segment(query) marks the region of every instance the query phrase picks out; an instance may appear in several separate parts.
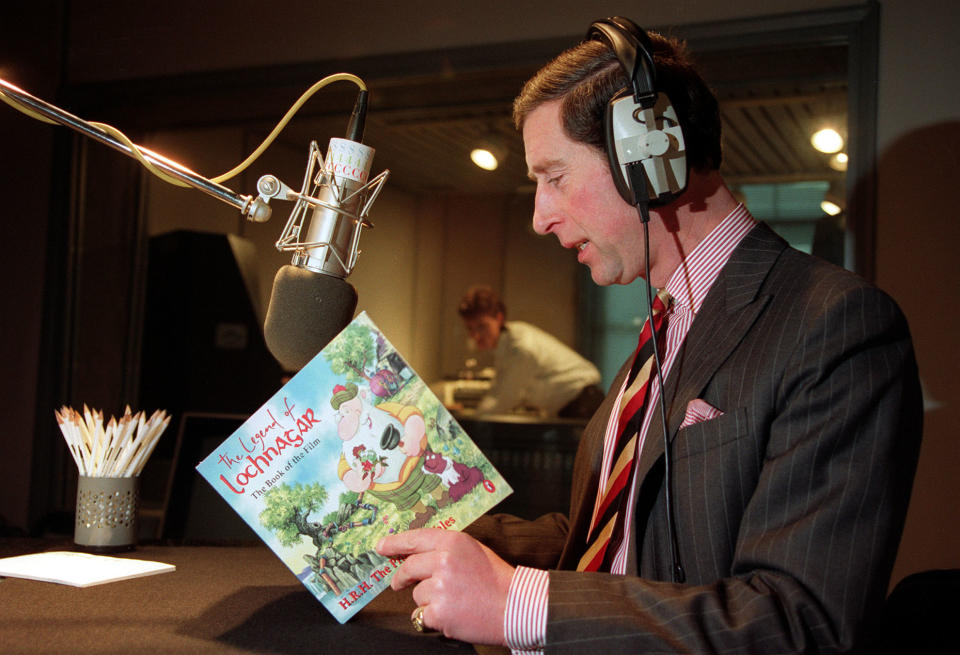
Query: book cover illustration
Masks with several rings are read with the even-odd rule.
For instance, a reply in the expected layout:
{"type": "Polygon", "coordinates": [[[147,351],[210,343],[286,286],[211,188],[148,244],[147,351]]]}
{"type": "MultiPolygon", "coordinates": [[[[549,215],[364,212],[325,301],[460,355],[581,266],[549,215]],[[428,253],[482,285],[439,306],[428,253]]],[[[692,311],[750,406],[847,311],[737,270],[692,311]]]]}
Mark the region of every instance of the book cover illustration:
{"type": "Polygon", "coordinates": [[[513,491],[460,427],[432,391],[409,366],[364,312],[359,315],[294,377],[197,466],[199,472],[342,624],[385,588],[400,562],[384,558],[374,551],[375,544],[386,534],[421,527],[461,530],[513,491]]]}

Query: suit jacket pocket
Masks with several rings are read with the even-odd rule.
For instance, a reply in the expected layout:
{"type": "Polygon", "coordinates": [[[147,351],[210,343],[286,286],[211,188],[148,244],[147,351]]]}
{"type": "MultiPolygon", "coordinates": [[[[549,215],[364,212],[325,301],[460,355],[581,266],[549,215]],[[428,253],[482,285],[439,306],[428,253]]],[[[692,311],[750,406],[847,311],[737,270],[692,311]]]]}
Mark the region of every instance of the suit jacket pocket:
{"type": "Polygon", "coordinates": [[[740,407],[733,411],[724,414],[716,418],[701,422],[685,427],[678,432],[673,445],[673,455],[677,460],[701,454],[743,437],[748,434],[748,422],[746,408],[740,407]]]}

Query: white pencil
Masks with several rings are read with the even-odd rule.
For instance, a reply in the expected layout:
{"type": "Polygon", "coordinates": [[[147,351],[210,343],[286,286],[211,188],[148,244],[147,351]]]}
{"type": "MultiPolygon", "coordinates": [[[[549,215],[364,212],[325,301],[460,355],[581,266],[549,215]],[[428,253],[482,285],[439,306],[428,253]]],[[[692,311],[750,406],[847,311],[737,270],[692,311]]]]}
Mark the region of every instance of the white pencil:
{"type": "Polygon", "coordinates": [[[133,414],[128,405],[120,420],[111,416],[109,422],[104,427],[102,411],[92,410],[84,405],[82,414],[76,410],[65,406],[54,413],[70,453],[76,464],[81,475],[96,477],[130,477],[139,476],[154,450],[161,435],[169,424],[170,418],[164,410],[156,410],[147,421],[142,411],[133,414]]]}

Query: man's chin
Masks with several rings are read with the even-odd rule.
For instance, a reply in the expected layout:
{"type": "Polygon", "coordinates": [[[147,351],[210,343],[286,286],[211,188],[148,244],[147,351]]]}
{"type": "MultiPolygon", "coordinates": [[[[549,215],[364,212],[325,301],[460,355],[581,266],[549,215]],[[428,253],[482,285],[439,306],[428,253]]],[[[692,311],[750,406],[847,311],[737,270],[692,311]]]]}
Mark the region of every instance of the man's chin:
{"type": "Polygon", "coordinates": [[[596,285],[602,287],[614,286],[622,283],[619,280],[613,279],[611,280],[606,280],[600,281],[594,280],[596,285]]]}
{"type": "Polygon", "coordinates": [[[599,286],[610,286],[616,284],[625,284],[619,278],[608,271],[603,270],[599,267],[590,267],[591,277],[594,283],[599,286]]]}

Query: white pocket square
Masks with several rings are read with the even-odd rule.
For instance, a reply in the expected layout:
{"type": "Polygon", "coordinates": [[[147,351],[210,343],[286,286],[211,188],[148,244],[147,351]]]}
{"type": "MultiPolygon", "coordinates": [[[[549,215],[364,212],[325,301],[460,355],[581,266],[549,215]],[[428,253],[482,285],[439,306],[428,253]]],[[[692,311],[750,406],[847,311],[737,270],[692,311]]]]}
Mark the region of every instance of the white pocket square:
{"type": "Polygon", "coordinates": [[[725,413],[699,398],[690,401],[687,405],[683,422],[680,427],[682,429],[701,422],[722,416],[725,413]]]}

